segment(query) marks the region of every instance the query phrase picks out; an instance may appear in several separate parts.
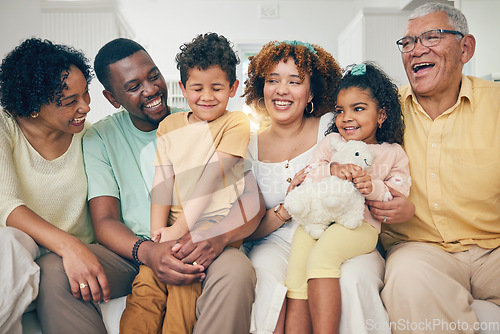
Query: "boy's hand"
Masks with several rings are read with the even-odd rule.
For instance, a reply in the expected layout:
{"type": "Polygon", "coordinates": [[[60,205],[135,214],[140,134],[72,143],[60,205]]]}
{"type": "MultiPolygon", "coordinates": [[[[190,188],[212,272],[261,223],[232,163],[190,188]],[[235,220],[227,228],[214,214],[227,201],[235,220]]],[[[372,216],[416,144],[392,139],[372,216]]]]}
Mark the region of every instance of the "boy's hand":
{"type": "Polygon", "coordinates": [[[157,230],[151,232],[151,240],[154,242],[160,242],[162,234],[162,232],[164,228],[161,228],[157,230]]]}
{"type": "Polygon", "coordinates": [[[355,186],[362,194],[367,195],[371,193],[373,191],[372,182],[371,176],[365,171],[363,171],[357,174],[360,176],[354,176],[353,178],[353,182],[355,186]]]}
{"type": "Polygon", "coordinates": [[[176,244],[172,248],[173,255],[178,259],[185,263],[195,263],[204,267],[206,270],[213,262],[223,251],[226,245],[223,236],[219,236],[206,239],[196,243],[192,242],[191,233],[186,233],[182,238],[178,239],[176,244]]]}
{"type": "Polygon", "coordinates": [[[204,268],[199,265],[186,264],[176,258],[172,253],[172,247],[175,243],[174,240],[162,243],[155,243],[149,242],[143,243],[139,249],[139,258],[152,269],[162,283],[176,285],[185,285],[203,281],[205,277],[204,268]]]}
{"type": "Polygon", "coordinates": [[[159,229],[152,232],[151,235],[151,239],[155,242],[163,242],[175,240],[177,239],[176,234],[173,228],[171,227],[164,227],[159,229]]]}
{"type": "Polygon", "coordinates": [[[180,228],[177,228],[175,224],[172,226],[168,227],[164,227],[152,232],[151,235],[151,239],[155,242],[164,242],[176,240],[182,237],[183,233],[180,228]]]}

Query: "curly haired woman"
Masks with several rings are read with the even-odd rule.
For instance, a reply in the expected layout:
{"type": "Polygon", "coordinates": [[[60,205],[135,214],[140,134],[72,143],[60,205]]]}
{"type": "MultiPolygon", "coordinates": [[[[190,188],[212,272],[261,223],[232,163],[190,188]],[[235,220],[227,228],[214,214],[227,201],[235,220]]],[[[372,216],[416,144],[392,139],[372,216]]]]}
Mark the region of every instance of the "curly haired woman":
{"type": "Polygon", "coordinates": [[[54,306],[71,309],[60,300],[61,293],[67,294],[83,308],[93,307],[93,303],[109,299],[110,294],[107,279],[95,254],[85,245],[94,242],[94,235],[87,208],[87,183],[84,169],[81,143],[90,101],[88,86],[93,74],[84,55],[70,47],[54,44],[49,41],[32,38],[25,41],[7,55],[0,66],[0,101],[3,108],[0,112],[0,200],[0,278],[2,283],[0,291],[0,333],[21,333],[21,316],[31,302],[36,298],[37,310],[43,332],[65,331],[55,325],[59,320],[68,321],[54,306]],[[52,275],[61,270],[65,272],[63,285],[59,285],[52,275]]]}
{"type": "MultiPolygon", "coordinates": [[[[285,317],[294,317],[297,321],[287,321],[287,325],[296,326],[295,331],[300,333],[300,326],[311,327],[310,322],[301,322],[301,318],[292,307],[288,309],[285,300],[287,290],[285,283],[291,242],[297,226],[283,206],[283,201],[288,191],[303,180],[305,168],[317,143],[323,139],[329,124],[333,121],[335,108],[334,93],[343,73],[333,56],[319,46],[297,41],[271,42],[265,45],[257,55],[251,58],[245,90],[246,102],[270,116],[270,126],[251,137],[247,158],[266,202],[267,212],[258,228],[244,246],[255,268],[257,277],[256,296],[252,317],[251,333],[284,333],[285,317]]],[[[341,269],[342,317],[340,327],[342,333],[367,333],[367,320],[388,324],[388,317],[379,296],[382,285],[384,262],[378,251],[356,257],[346,262],[341,269]]]]}

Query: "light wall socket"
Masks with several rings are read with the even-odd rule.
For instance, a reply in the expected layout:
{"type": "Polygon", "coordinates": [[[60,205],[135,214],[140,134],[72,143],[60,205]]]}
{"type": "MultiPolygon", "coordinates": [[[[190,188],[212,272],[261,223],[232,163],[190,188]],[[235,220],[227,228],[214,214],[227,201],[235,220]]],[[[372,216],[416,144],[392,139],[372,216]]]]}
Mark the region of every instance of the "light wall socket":
{"type": "Polygon", "coordinates": [[[261,3],[259,6],[259,18],[278,18],[279,14],[279,8],[277,3],[261,3]]]}

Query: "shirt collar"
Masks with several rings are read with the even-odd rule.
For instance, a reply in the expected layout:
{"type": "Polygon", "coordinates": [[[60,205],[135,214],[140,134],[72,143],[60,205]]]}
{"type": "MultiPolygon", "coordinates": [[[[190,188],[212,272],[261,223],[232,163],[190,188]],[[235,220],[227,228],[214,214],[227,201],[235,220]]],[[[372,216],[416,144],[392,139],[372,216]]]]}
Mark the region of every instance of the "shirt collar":
{"type": "MultiPolygon", "coordinates": [[[[461,86],[458,98],[456,103],[449,109],[442,114],[447,114],[453,111],[462,99],[467,99],[471,105],[471,110],[473,111],[475,110],[472,97],[473,95],[472,83],[469,77],[462,73],[461,86]]],[[[401,95],[401,102],[403,106],[408,103],[412,103],[418,107],[415,109],[425,113],[423,109],[419,103],[410,85],[409,84],[402,87],[400,91],[401,95]]]]}
{"type": "Polygon", "coordinates": [[[474,112],[475,110],[473,95],[472,81],[471,81],[469,77],[464,74],[462,74],[462,80],[461,89],[459,95],[459,100],[466,99],[468,100],[471,105],[471,111],[474,112]]]}

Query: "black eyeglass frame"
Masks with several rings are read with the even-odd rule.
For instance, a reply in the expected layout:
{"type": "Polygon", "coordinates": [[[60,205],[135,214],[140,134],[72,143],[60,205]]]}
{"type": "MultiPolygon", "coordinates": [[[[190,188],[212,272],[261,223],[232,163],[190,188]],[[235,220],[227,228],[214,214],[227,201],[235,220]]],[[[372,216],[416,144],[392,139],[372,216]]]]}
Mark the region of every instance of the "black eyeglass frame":
{"type": "Polygon", "coordinates": [[[419,39],[421,43],[421,44],[426,47],[430,47],[438,45],[443,37],[442,36],[443,33],[453,34],[456,35],[460,35],[462,39],[465,35],[459,31],[442,29],[433,29],[428,31],[424,32],[418,36],[407,36],[400,39],[396,41],[396,43],[401,53],[407,53],[413,51],[419,39]],[[440,36],[439,41],[435,44],[429,46],[424,44],[421,38],[421,36],[431,32],[439,32],[440,36]],[[403,49],[403,40],[408,39],[410,38],[413,39],[413,46],[411,50],[405,51],[401,50],[403,49]]]}

